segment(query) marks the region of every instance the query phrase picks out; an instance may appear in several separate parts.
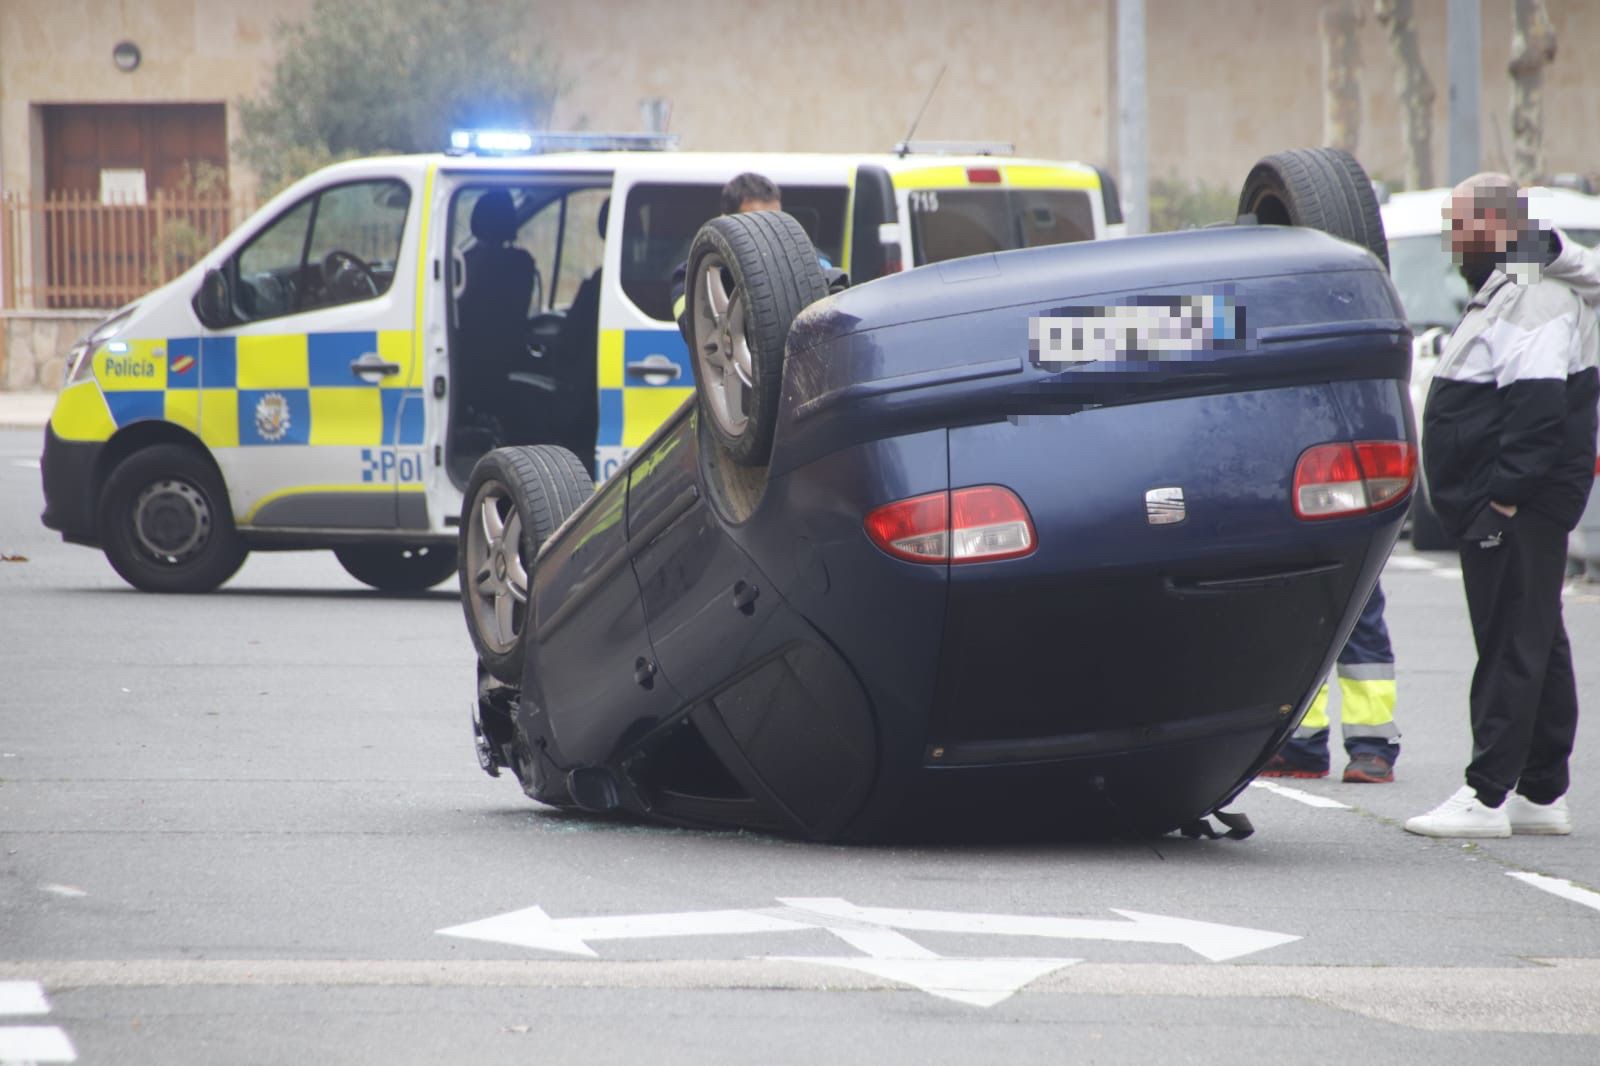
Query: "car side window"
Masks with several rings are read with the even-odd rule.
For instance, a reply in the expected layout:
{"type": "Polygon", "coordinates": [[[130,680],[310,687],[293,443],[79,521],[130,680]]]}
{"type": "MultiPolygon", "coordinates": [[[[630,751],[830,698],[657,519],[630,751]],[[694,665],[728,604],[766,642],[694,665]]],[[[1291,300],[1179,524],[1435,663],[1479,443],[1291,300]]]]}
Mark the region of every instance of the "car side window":
{"type": "MultiPolygon", "coordinates": [[[[671,282],[676,267],[686,261],[692,240],[702,224],[719,214],[721,183],[683,184],[639,184],[630,189],[626,198],[621,256],[621,289],[644,314],[663,323],[672,323],[671,282]]],[[[797,219],[808,234],[822,259],[835,266],[841,262],[849,190],[843,186],[806,186],[782,184],[783,209],[797,219]]]]}
{"type": "Polygon", "coordinates": [[[250,322],[382,296],[393,282],[410,202],[410,190],[403,182],[388,179],[335,186],[306,197],[272,222],[233,257],[234,310],[239,321],[250,322]]]}

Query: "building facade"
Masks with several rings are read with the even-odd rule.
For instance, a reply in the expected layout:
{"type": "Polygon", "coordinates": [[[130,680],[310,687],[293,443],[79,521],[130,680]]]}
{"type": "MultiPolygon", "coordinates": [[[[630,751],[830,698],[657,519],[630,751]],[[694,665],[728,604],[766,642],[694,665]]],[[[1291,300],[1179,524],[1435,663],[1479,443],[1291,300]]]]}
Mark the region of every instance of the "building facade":
{"type": "MultiPolygon", "coordinates": [[[[556,60],[565,87],[551,124],[613,130],[640,128],[641,100],[664,99],[686,150],[885,150],[901,139],[927,99],[917,138],[1007,141],[1023,154],[1116,166],[1115,0],[813,0],[805,5],[729,0],[529,0],[526,18],[505,32],[524,34],[556,60]]],[[[273,68],[278,22],[305,17],[310,0],[0,0],[0,193],[13,201],[130,204],[197,193],[253,201],[258,184],[232,147],[240,132],[238,102],[260,91],[273,68]]],[[[1321,0],[1146,0],[1150,176],[1233,189],[1256,158],[1275,149],[1319,143],[1322,137],[1321,0]]],[[[67,285],[81,261],[104,254],[93,234],[41,238],[12,212],[10,261],[1,256],[0,388],[53,387],[48,352],[63,350],[87,317],[74,304],[106,302],[96,285],[67,285]]],[[[1600,2],[1548,0],[1559,43],[1544,89],[1546,170],[1600,172],[1600,70],[1591,45],[1600,39],[1600,2]]],[[[1362,117],[1358,153],[1373,175],[1395,181],[1405,169],[1393,64],[1381,30],[1369,9],[1360,32],[1362,117]]],[[[1511,0],[1482,0],[1482,138],[1484,166],[1500,166],[1509,153],[1511,0]]],[[[1419,44],[1435,89],[1434,173],[1444,181],[1447,151],[1446,0],[1416,0],[1419,44]]],[[[129,250],[146,274],[160,269],[163,248],[129,250]]]]}

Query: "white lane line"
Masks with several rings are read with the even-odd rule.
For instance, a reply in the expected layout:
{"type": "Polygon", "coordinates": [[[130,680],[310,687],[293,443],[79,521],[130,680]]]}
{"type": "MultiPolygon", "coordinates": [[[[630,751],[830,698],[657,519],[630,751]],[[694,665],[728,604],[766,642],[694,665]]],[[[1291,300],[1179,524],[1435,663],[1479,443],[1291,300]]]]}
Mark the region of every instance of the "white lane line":
{"type": "Polygon", "coordinates": [[[13,465],[19,467],[31,469],[40,469],[41,465],[40,460],[34,459],[24,459],[22,460],[14,460],[13,465]]]}
{"type": "Polygon", "coordinates": [[[1258,779],[1250,783],[1251,788],[1261,788],[1311,807],[1333,809],[1350,809],[1348,805],[1338,801],[1293,788],[1268,781],[1258,779]]]}
{"type": "Polygon", "coordinates": [[[1517,872],[1508,872],[1508,876],[1552,894],[1600,912],[1600,893],[1575,886],[1568,880],[1535,873],[1517,872]]]}
{"type": "Polygon", "coordinates": [[[1439,578],[1454,580],[1462,578],[1462,570],[1458,567],[1449,567],[1439,566],[1431,572],[1431,576],[1439,578]]]}
{"type": "Polygon", "coordinates": [[[40,982],[27,980],[17,981],[0,981],[0,1015],[25,1015],[49,1013],[49,1008],[40,982]]]}
{"type": "Polygon", "coordinates": [[[74,1062],[77,1058],[74,1047],[66,1035],[60,1028],[47,1026],[19,1026],[15,1027],[0,1027],[0,1064],[23,1063],[51,1063],[74,1062]]]}

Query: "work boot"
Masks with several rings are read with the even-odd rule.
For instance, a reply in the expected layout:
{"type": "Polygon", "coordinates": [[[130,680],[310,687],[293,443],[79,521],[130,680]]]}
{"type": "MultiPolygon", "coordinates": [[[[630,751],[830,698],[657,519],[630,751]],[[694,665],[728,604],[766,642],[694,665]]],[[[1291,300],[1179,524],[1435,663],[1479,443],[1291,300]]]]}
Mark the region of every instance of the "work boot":
{"type": "Polygon", "coordinates": [[[1572,829],[1570,813],[1564,795],[1547,804],[1536,803],[1517,793],[1512,793],[1507,799],[1505,807],[1512,833],[1531,835],[1569,835],[1572,829]]]}
{"type": "Polygon", "coordinates": [[[1328,777],[1329,770],[1327,756],[1319,763],[1286,747],[1273,755],[1258,775],[1262,777],[1283,777],[1309,779],[1328,777]]]}
{"type": "Polygon", "coordinates": [[[1499,808],[1486,807],[1479,799],[1472,786],[1463,786],[1447,800],[1428,813],[1409,819],[1404,826],[1406,831],[1414,834],[1438,838],[1502,838],[1511,836],[1511,826],[1504,804],[1499,808]]]}
{"type": "Polygon", "coordinates": [[[1395,780],[1393,766],[1390,761],[1377,754],[1368,752],[1359,752],[1351,757],[1344,771],[1342,780],[1346,783],[1391,783],[1395,780]]]}

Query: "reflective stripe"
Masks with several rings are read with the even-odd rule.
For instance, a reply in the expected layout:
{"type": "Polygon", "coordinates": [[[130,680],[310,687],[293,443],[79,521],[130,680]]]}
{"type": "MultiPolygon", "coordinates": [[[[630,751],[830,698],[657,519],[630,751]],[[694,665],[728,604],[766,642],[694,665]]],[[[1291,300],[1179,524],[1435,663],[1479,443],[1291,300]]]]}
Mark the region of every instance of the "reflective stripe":
{"type": "Polygon", "coordinates": [[[1374,663],[1339,663],[1336,668],[1338,676],[1343,680],[1360,681],[1393,681],[1395,677],[1395,667],[1393,662],[1378,662],[1374,663]]]}
{"type": "Polygon", "coordinates": [[[1329,723],[1327,711],[1329,696],[1329,686],[1325,682],[1319,689],[1300,726],[1295,732],[1296,737],[1306,736],[1327,730],[1329,723]]]}
{"type": "Polygon", "coordinates": [[[624,352],[625,348],[624,331],[619,329],[607,329],[601,331],[599,352],[598,378],[597,383],[600,389],[621,389],[625,386],[624,363],[624,352]]]}
{"type": "Polygon", "coordinates": [[[102,442],[108,440],[117,427],[103,394],[94,381],[83,381],[68,387],[59,394],[49,422],[57,436],[64,440],[87,442],[102,442]]]}
{"type": "Polygon", "coordinates": [[[686,310],[686,296],[681,294],[675,300],[672,307],[672,313],[674,320],[681,318],[686,310]]]}
{"type": "Polygon", "coordinates": [[[1026,165],[1005,165],[1000,168],[1008,186],[1022,188],[1057,188],[1095,190],[1099,188],[1099,177],[1092,169],[1083,168],[1026,165]]]}
{"type": "Polygon", "coordinates": [[[1346,739],[1361,738],[1383,738],[1396,741],[1401,735],[1395,723],[1391,721],[1381,725],[1354,725],[1346,724],[1342,726],[1342,734],[1346,739]]]}
{"type": "Polygon", "coordinates": [[[693,388],[675,387],[657,388],[629,388],[623,390],[623,417],[622,444],[631,449],[641,444],[694,392],[693,388]]]}
{"type": "Polygon", "coordinates": [[[245,514],[237,518],[241,525],[250,525],[254,518],[265,506],[288,497],[316,494],[343,493],[377,493],[384,494],[425,492],[425,486],[421,484],[370,483],[327,484],[296,486],[279,489],[258,498],[245,514]]]}
{"type": "Polygon", "coordinates": [[[921,168],[894,172],[891,176],[895,188],[901,190],[960,188],[968,187],[969,183],[966,165],[951,166],[947,165],[921,168]]]}
{"type": "Polygon", "coordinates": [[[1392,680],[1352,680],[1341,677],[1340,682],[1342,701],[1341,718],[1346,735],[1397,735],[1390,732],[1377,732],[1381,727],[1393,731],[1393,712],[1397,697],[1396,683],[1392,680]]]}
{"type": "MultiPolygon", "coordinates": [[[[409,374],[400,375],[407,387],[416,388],[422,386],[425,358],[423,347],[423,328],[428,259],[430,246],[429,241],[430,220],[432,215],[434,179],[438,167],[436,163],[429,163],[424,177],[420,213],[421,219],[416,270],[416,288],[411,349],[412,355],[409,374]]],[[[380,353],[388,357],[388,353],[380,348],[380,353]]]]}

